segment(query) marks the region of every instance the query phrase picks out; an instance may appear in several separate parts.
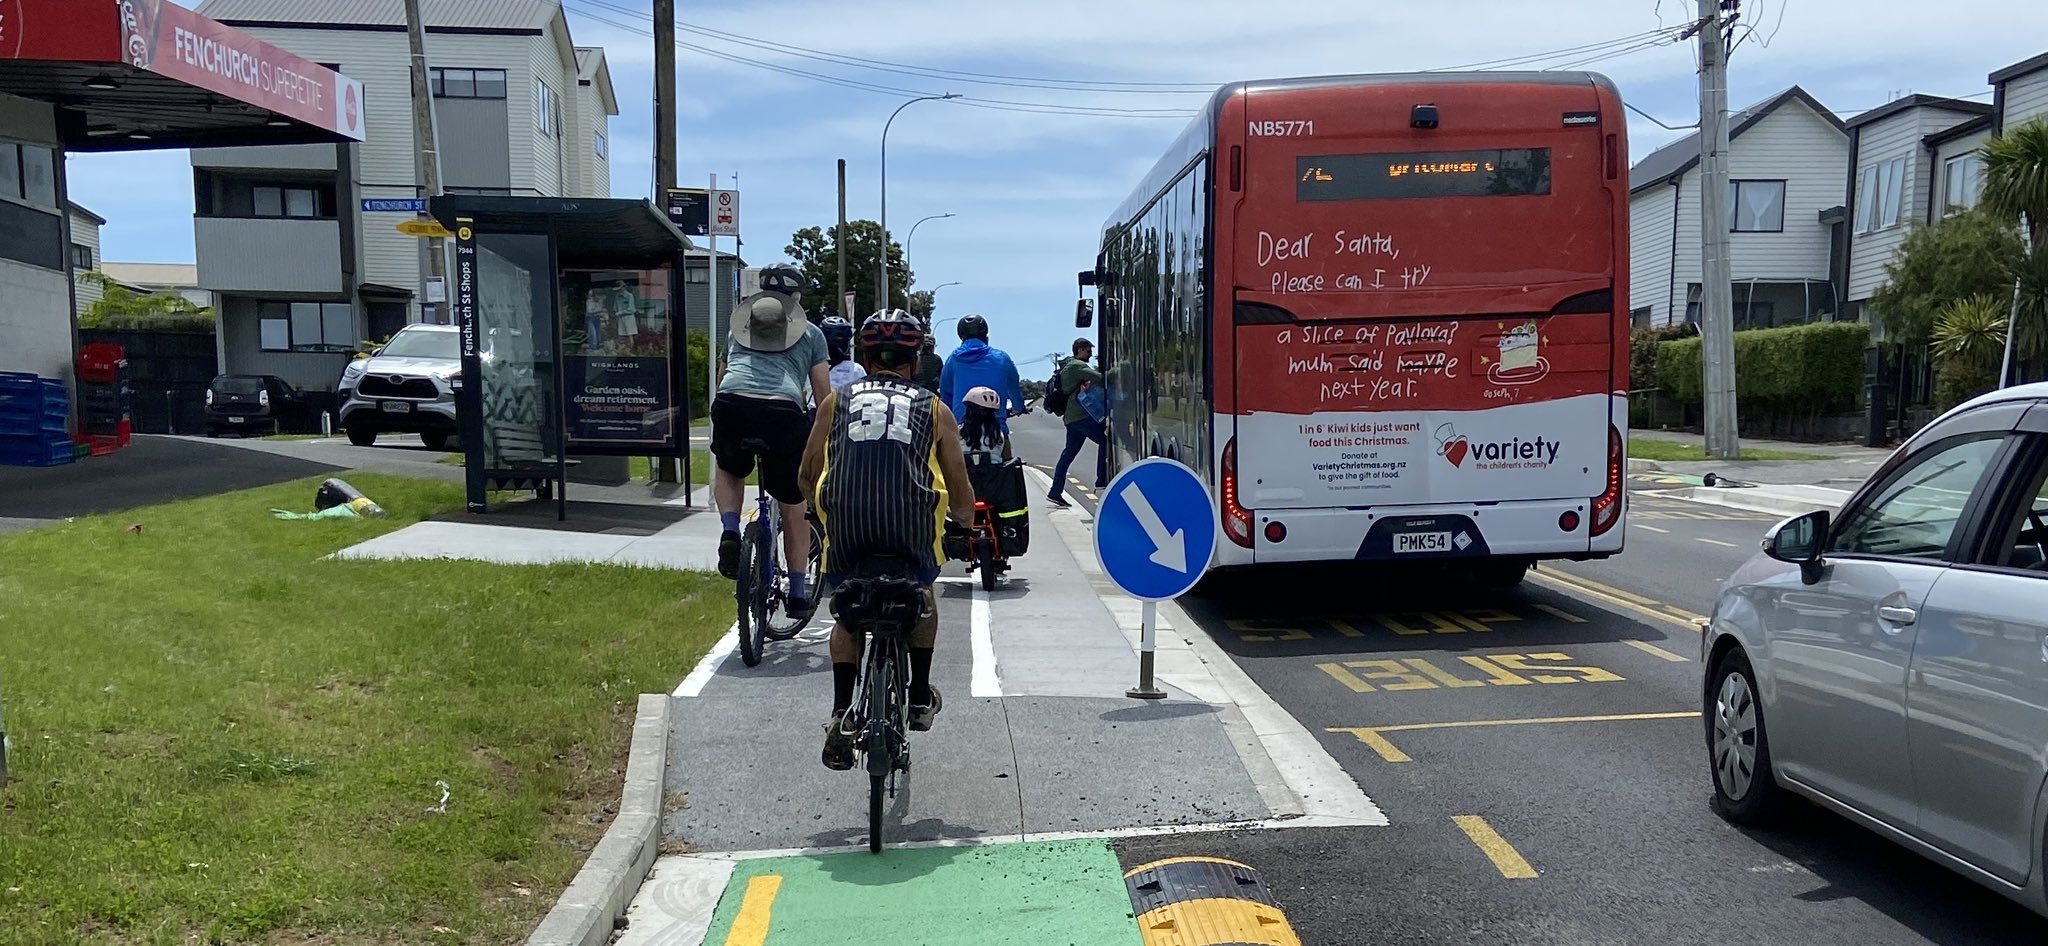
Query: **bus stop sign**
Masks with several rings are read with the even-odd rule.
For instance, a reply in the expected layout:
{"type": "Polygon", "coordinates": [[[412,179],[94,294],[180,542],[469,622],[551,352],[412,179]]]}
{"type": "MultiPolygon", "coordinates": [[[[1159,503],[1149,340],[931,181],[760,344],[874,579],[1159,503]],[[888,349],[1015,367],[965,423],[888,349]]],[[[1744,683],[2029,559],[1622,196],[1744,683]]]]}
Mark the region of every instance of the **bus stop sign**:
{"type": "Polygon", "coordinates": [[[1169,600],[1187,592],[1202,578],[1212,559],[1218,530],[1216,510],[1206,486],[1192,470],[1177,461],[1151,457],[1121,471],[1100,498],[1095,533],[1096,552],[1108,578],[1127,594],[1145,601],[1169,600]]]}

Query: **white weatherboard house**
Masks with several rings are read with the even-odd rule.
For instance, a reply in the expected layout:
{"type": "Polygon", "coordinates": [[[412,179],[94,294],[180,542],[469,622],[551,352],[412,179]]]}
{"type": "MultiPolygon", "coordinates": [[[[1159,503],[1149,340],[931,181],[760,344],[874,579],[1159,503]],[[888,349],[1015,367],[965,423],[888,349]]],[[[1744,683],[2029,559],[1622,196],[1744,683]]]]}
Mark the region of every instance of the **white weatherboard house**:
{"type": "MultiPolygon", "coordinates": [[[[408,52],[402,0],[203,0],[198,11],[313,61],[332,65],[365,83],[365,140],[357,144],[193,150],[197,282],[217,298],[223,371],[277,375],[302,388],[331,391],[352,349],[425,317],[426,241],[395,231],[412,213],[362,209],[365,200],[419,197],[408,52]]],[[[559,197],[610,195],[608,120],[619,113],[603,49],[575,47],[559,0],[422,0],[444,190],[470,194],[559,197]]]]}
{"type": "MultiPolygon", "coordinates": [[[[1849,161],[1849,137],[1840,118],[1796,85],[1730,117],[1730,251],[1735,323],[1738,328],[1802,324],[1840,312],[1830,275],[1839,222],[1843,177],[1849,161]]],[[[1630,306],[1636,327],[1659,327],[1698,321],[1701,287],[1699,135],[1695,132],[1651,153],[1631,169],[1631,217],[1630,306]]]]}
{"type": "Polygon", "coordinates": [[[70,232],[67,261],[72,275],[75,312],[81,317],[92,304],[100,300],[104,294],[100,284],[81,278],[81,274],[99,269],[101,246],[100,228],[108,221],[74,201],[68,201],[70,232]]]}
{"type": "Polygon", "coordinates": [[[1913,223],[1932,223],[1951,212],[1973,206],[1981,189],[1981,163],[1974,153],[1991,134],[1993,107],[1984,103],[1916,94],[1901,98],[1849,119],[1853,160],[1847,182],[1846,205],[1851,211],[1851,235],[1841,274],[1849,316],[1878,325],[1867,311],[1871,295],[1886,282],[1885,265],[1891,261],[1913,223]]]}

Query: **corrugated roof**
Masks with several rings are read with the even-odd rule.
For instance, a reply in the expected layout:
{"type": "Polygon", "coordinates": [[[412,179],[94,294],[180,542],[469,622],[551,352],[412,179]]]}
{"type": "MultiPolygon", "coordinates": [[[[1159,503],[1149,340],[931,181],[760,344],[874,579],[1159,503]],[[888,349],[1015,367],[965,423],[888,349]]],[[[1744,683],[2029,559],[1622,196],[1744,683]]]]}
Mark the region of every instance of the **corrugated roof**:
{"type": "MultiPolygon", "coordinates": [[[[196,9],[201,15],[232,24],[305,24],[331,26],[401,27],[405,25],[403,0],[205,0],[196,9]]],[[[429,28],[542,30],[560,11],[560,0],[421,0],[422,14],[429,28]]]]}
{"type": "Polygon", "coordinates": [[[1989,74],[1988,81],[1994,86],[2029,73],[2048,67],[2048,52],[2033,57],[2000,69],[1989,74]]]}
{"type": "Polygon", "coordinates": [[[97,225],[103,225],[107,223],[106,219],[91,211],[75,201],[67,201],[69,210],[73,213],[91,220],[97,225]]]}
{"type": "MultiPolygon", "coordinates": [[[[1665,183],[1678,177],[1698,164],[1700,153],[1700,134],[1696,131],[1651,153],[1631,168],[1631,194],[1665,183]]],[[[1839,130],[1845,130],[1843,121],[1802,88],[1796,85],[1730,116],[1729,135],[1731,143],[1743,133],[1784,104],[1794,101],[1803,103],[1839,130]]]]}

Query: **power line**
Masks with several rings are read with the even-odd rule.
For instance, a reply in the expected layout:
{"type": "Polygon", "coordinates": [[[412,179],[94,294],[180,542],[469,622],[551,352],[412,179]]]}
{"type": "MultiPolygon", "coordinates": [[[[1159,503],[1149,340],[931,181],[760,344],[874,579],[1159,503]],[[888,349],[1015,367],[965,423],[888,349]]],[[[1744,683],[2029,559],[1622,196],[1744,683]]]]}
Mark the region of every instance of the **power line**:
{"type": "MultiPolygon", "coordinates": [[[[1088,80],[981,73],[946,69],[848,55],[768,40],[691,24],[677,23],[677,30],[722,41],[786,55],[839,65],[922,78],[932,78],[1008,87],[1123,94],[1207,95],[1225,83],[1181,82],[1153,82],[1110,80],[1088,80]]],[[[647,14],[599,0],[578,0],[583,3],[640,19],[650,18],[647,14]]]]}
{"type": "MultiPolygon", "coordinates": [[[[967,97],[952,100],[959,104],[984,109],[1031,114],[1156,119],[1185,119],[1195,114],[1191,109],[1124,108],[967,97]]],[[[701,45],[675,40],[679,48],[720,60],[850,89],[898,97],[914,97],[933,94],[925,90],[903,88],[759,61],[701,45]]],[[[653,31],[621,23],[586,9],[571,6],[581,15],[621,30],[652,38],[653,31]]],[[[591,0],[571,0],[572,3],[587,3],[591,0]]]]}
{"type": "Polygon", "coordinates": [[[1624,101],[1624,107],[1632,111],[1655,124],[1667,130],[1682,131],[1697,129],[1699,126],[1697,122],[1691,125],[1679,126],[1670,125],[1629,103],[1624,101]]]}
{"type": "Polygon", "coordinates": [[[1510,68],[1551,60],[1595,53],[1670,35],[1678,31],[1681,27],[1668,27],[1572,47],[1464,64],[1421,70],[1427,72],[1486,70],[1510,68]]]}

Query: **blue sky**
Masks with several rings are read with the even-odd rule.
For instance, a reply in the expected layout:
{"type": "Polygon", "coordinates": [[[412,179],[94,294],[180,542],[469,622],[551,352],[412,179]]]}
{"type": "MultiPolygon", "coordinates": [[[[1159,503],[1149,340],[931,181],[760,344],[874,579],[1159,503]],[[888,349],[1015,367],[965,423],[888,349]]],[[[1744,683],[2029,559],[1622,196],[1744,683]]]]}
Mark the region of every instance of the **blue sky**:
{"type": "MultiPolygon", "coordinates": [[[[1206,94],[1121,94],[1068,88],[1087,84],[1191,83],[1206,87],[1246,78],[1440,68],[1580,47],[1680,24],[1694,7],[1692,0],[1586,0],[1542,5],[1509,0],[1323,3],[1280,7],[1214,0],[1040,0],[1028,5],[926,0],[850,3],[837,0],[683,0],[678,14],[685,24],[845,56],[938,70],[1058,80],[1033,89],[880,71],[754,48],[729,39],[692,34],[684,40],[745,61],[679,50],[681,182],[700,186],[708,172],[739,176],[748,263],[774,263],[794,229],[830,223],[835,213],[834,159],[847,158],[850,217],[877,216],[879,138],[884,120],[906,95],[859,90],[763,68],[773,66],[901,90],[1094,109],[1192,109],[1206,94]]],[[[1075,273],[1093,259],[1098,226],[1185,122],[1120,115],[1029,114],[931,101],[904,110],[889,137],[889,218],[898,241],[921,216],[956,213],[923,225],[908,249],[919,287],[960,282],[939,292],[939,316],[986,315],[996,343],[1025,362],[1070,342],[1075,273]]],[[[1845,118],[1908,92],[1989,98],[1986,73],[2048,49],[2048,7],[2037,0],[1953,0],[1934,6],[1902,0],[1744,0],[1741,19],[1758,27],[1732,58],[1730,105],[1734,110],[1798,83],[1845,118]]],[[[102,234],[106,260],[190,262],[192,199],[188,156],[183,151],[71,157],[71,197],[110,220],[102,234]]],[[[614,195],[646,197],[650,189],[652,40],[646,0],[563,0],[577,44],[606,46],[623,114],[611,120],[614,195]]],[[[1586,66],[1612,76],[1630,103],[1675,126],[1697,117],[1694,46],[1641,40],[1536,61],[1536,67],[1563,67],[1594,56],[1616,55],[1586,66]]],[[[1632,116],[1631,152],[1637,158],[1680,134],[1632,116]]]]}

